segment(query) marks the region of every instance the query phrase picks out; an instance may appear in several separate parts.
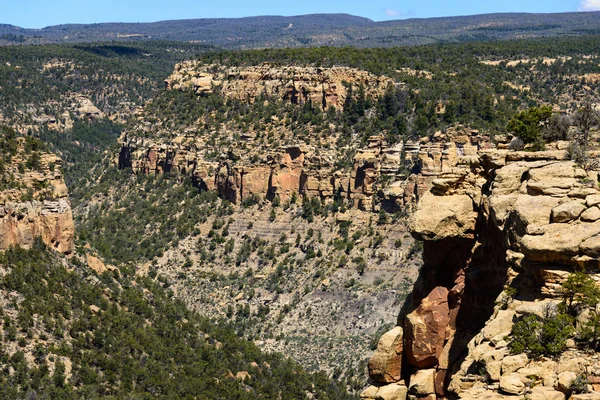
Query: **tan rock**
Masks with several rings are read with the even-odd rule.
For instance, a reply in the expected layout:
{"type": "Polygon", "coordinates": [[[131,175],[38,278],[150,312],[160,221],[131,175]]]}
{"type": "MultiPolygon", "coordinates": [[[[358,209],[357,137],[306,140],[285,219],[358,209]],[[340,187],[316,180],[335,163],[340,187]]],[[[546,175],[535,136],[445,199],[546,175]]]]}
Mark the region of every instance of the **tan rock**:
{"type": "Polygon", "coordinates": [[[483,338],[489,340],[496,336],[504,333],[508,334],[512,329],[513,324],[513,320],[515,316],[515,311],[510,309],[506,310],[499,310],[497,314],[494,318],[489,321],[483,329],[483,338]]]}
{"type": "Polygon", "coordinates": [[[586,204],[589,207],[600,205],[600,194],[592,194],[594,195],[590,195],[585,198],[586,204]]]}
{"type": "Polygon", "coordinates": [[[90,254],[86,254],[86,260],[89,267],[96,272],[96,273],[101,274],[107,271],[113,271],[117,269],[113,266],[104,264],[104,262],[97,257],[90,254]]]}
{"type": "Polygon", "coordinates": [[[0,207],[0,250],[17,245],[28,249],[33,245],[36,238],[40,236],[44,243],[60,252],[70,252],[73,246],[74,228],[73,215],[69,204],[64,198],[56,201],[46,201],[42,203],[35,201],[19,203],[8,202],[0,207]]]}
{"type": "Polygon", "coordinates": [[[524,354],[517,355],[505,357],[502,361],[502,375],[510,374],[526,366],[529,361],[527,356],[524,354]]]}
{"type": "Polygon", "coordinates": [[[372,386],[367,387],[364,391],[360,393],[360,398],[362,399],[371,400],[375,400],[376,398],[379,387],[371,385],[372,386]]]}
{"type": "Polygon", "coordinates": [[[375,398],[378,400],[404,400],[407,398],[408,388],[404,385],[396,383],[393,383],[380,387],[375,398]]]}
{"type": "Polygon", "coordinates": [[[558,376],[557,389],[564,393],[566,393],[570,392],[571,385],[574,380],[577,379],[577,375],[575,372],[571,371],[566,371],[558,374],[558,376]]]}
{"type": "Polygon", "coordinates": [[[500,389],[504,392],[510,394],[517,395],[522,394],[525,388],[525,385],[522,381],[520,375],[516,373],[506,375],[502,376],[500,380],[500,389]]]}
{"type": "Polygon", "coordinates": [[[472,199],[466,195],[435,196],[430,192],[426,192],[418,204],[417,209],[411,221],[411,231],[415,237],[425,240],[439,240],[451,237],[460,237],[469,238],[473,237],[475,221],[477,214],[474,210],[472,199]]]}
{"type": "Polygon", "coordinates": [[[600,257],[600,235],[595,235],[584,241],[579,247],[582,253],[588,256],[593,257],[600,257]]]}
{"type": "Polygon", "coordinates": [[[551,214],[551,221],[554,223],[566,223],[578,218],[586,208],[584,200],[574,200],[559,205],[553,208],[551,214]]]}
{"type": "Polygon", "coordinates": [[[486,362],[485,367],[491,381],[497,382],[500,380],[502,373],[502,361],[500,360],[496,360],[492,361],[486,362]]]}
{"type": "Polygon", "coordinates": [[[522,238],[521,245],[522,252],[533,261],[546,262],[551,262],[568,261],[579,252],[579,246],[586,240],[600,233],[600,220],[593,223],[553,224],[544,226],[544,235],[526,235],[522,238]]]}
{"type": "Polygon", "coordinates": [[[397,325],[396,327],[382,335],[378,342],[375,352],[369,361],[368,365],[369,375],[372,380],[385,383],[396,382],[400,380],[401,376],[401,369],[403,342],[403,328],[397,325]]]}
{"type": "Polygon", "coordinates": [[[580,217],[581,220],[587,222],[592,222],[596,221],[600,219],[600,209],[596,206],[592,206],[583,212],[580,217]]]}
{"type": "Polygon", "coordinates": [[[244,382],[247,380],[251,380],[252,378],[252,376],[246,371],[241,371],[237,373],[235,377],[239,380],[243,382],[244,382]]]}
{"type": "Polygon", "coordinates": [[[550,387],[540,386],[535,386],[527,396],[530,400],[565,400],[565,394],[550,387]]]}
{"type": "Polygon", "coordinates": [[[586,393],[572,394],[570,398],[568,399],[573,400],[600,400],[600,393],[598,392],[592,391],[594,392],[586,393]]]}
{"type": "Polygon", "coordinates": [[[434,384],[435,380],[435,369],[422,369],[424,370],[419,370],[414,374],[410,377],[408,393],[422,397],[435,393],[435,388],[434,384]]]}
{"type": "Polygon", "coordinates": [[[548,310],[555,310],[557,306],[558,301],[551,299],[542,299],[542,300],[531,302],[523,302],[514,308],[517,314],[522,315],[535,315],[541,318],[545,318],[548,314],[548,310]]]}
{"type": "Polygon", "coordinates": [[[533,225],[546,225],[550,223],[552,209],[558,205],[560,200],[557,198],[549,196],[538,196],[520,195],[514,203],[514,208],[520,221],[524,226],[533,225]]]}

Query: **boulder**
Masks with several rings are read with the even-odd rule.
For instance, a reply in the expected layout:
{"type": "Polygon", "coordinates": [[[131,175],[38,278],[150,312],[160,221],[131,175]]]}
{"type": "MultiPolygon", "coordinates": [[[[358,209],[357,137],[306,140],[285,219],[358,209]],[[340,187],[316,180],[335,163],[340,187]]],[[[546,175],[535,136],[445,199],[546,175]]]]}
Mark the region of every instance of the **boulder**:
{"type": "Polygon", "coordinates": [[[404,385],[396,383],[393,383],[388,385],[380,387],[375,398],[375,399],[380,400],[405,400],[407,397],[408,388],[404,385]]]}
{"type": "Polygon", "coordinates": [[[588,207],[592,207],[600,204],[600,194],[592,194],[594,195],[590,195],[585,198],[586,202],[586,204],[588,207]]]}
{"type": "Polygon", "coordinates": [[[551,219],[553,223],[564,223],[569,222],[578,218],[586,209],[585,201],[581,200],[572,200],[559,205],[553,208],[551,214],[551,219]]]}
{"type": "Polygon", "coordinates": [[[473,200],[467,195],[436,196],[430,192],[426,192],[420,200],[416,211],[411,221],[411,231],[416,238],[423,240],[439,240],[452,237],[461,238],[473,238],[474,230],[477,214],[474,210],[473,200]]]}
{"type": "Polygon", "coordinates": [[[589,208],[582,213],[580,217],[581,220],[587,222],[592,222],[596,221],[600,219],[600,209],[596,206],[594,206],[589,208]]]}
{"type": "Polygon", "coordinates": [[[579,253],[579,246],[588,239],[600,233],[600,220],[593,223],[550,224],[543,227],[544,233],[541,235],[524,235],[521,241],[521,250],[530,260],[540,262],[568,262],[571,258],[579,253]]]}
{"type": "Polygon", "coordinates": [[[483,335],[484,339],[489,340],[496,336],[504,333],[508,334],[512,329],[514,316],[516,311],[508,309],[509,310],[499,310],[497,314],[494,318],[489,321],[483,329],[483,335]]]}
{"type": "Polygon", "coordinates": [[[377,386],[370,385],[372,386],[367,387],[364,391],[360,393],[360,398],[362,399],[371,400],[375,400],[379,389],[377,386]]]}
{"type": "Polygon", "coordinates": [[[550,387],[539,386],[535,386],[527,396],[531,400],[565,400],[565,394],[550,387]]]}
{"type": "Polygon", "coordinates": [[[519,195],[515,201],[513,206],[518,219],[523,226],[534,225],[546,225],[550,223],[552,210],[558,206],[560,200],[554,197],[548,196],[539,196],[519,195]]]}
{"type": "Polygon", "coordinates": [[[514,395],[518,395],[522,393],[525,389],[525,385],[522,381],[520,375],[516,373],[510,373],[512,374],[505,375],[500,378],[500,388],[503,392],[514,395]]]}
{"type": "Polygon", "coordinates": [[[405,322],[405,334],[404,349],[408,363],[418,368],[425,368],[437,365],[443,350],[446,337],[446,330],[450,320],[448,300],[448,290],[444,287],[437,287],[431,291],[427,297],[422,300],[418,308],[407,316],[405,322]]]}
{"type": "Polygon", "coordinates": [[[573,381],[577,378],[577,374],[575,372],[571,371],[565,371],[558,374],[558,376],[557,389],[564,393],[570,393],[571,389],[571,385],[573,381]]]}
{"type": "Polygon", "coordinates": [[[378,342],[376,349],[368,364],[369,375],[372,380],[377,382],[388,383],[400,381],[403,343],[403,328],[397,325],[396,327],[382,335],[378,342]]]}
{"type": "Polygon", "coordinates": [[[422,369],[424,370],[419,370],[411,376],[409,384],[408,392],[413,395],[417,395],[419,397],[424,397],[435,393],[435,377],[436,369],[422,369]]]}
{"type": "Polygon", "coordinates": [[[506,357],[502,360],[502,375],[510,374],[526,366],[529,361],[527,356],[524,354],[520,354],[506,357]]]}

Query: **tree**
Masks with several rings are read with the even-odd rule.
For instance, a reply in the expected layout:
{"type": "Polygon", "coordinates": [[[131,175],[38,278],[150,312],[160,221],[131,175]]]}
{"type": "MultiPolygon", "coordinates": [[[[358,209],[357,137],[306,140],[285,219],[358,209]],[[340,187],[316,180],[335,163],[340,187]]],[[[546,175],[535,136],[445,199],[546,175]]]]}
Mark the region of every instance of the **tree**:
{"type": "Polygon", "coordinates": [[[583,271],[578,271],[569,275],[561,287],[561,293],[563,300],[563,306],[566,312],[575,317],[580,312],[582,308],[595,306],[600,300],[600,291],[591,277],[583,271]]]}
{"type": "Polygon", "coordinates": [[[573,150],[574,160],[580,164],[586,165],[588,161],[588,157],[587,155],[589,144],[589,137],[591,129],[600,123],[600,116],[591,100],[588,98],[583,103],[582,107],[578,109],[578,110],[574,117],[574,123],[577,128],[577,132],[575,137],[575,141],[573,145],[573,150]]]}
{"type": "Polygon", "coordinates": [[[541,108],[533,107],[523,111],[514,116],[509,122],[507,126],[507,130],[514,132],[524,143],[533,145],[533,150],[539,150],[543,149],[542,126],[549,120],[552,115],[552,108],[549,106],[542,106],[541,108]]]}

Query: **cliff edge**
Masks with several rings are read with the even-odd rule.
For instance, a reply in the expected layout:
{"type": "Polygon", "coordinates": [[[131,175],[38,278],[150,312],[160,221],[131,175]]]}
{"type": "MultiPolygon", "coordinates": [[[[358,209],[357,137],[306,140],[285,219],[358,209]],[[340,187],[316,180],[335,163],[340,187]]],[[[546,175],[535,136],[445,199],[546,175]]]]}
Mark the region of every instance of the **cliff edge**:
{"type": "MultiPolygon", "coordinates": [[[[413,398],[503,398],[519,395],[534,399],[600,398],[600,363],[595,353],[586,353],[574,335],[565,341],[563,349],[552,356],[533,356],[525,352],[519,354],[512,346],[515,324],[531,315],[542,321],[556,315],[563,297],[562,285],[575,271],[585,271],[588,277],[597,281],[600,262],[600,195],[597,172],[585,170],[567,159],[565,150],[530,153],[502,150],[479,151],[478,156],[448,172],[443,172],[431,182],[431,189],[422,196],[412,219],[411,230],[414,237],[424,242],[423,265],[411,297],[400,312],[397,327],[382,336],[368,367],[373,384],[360,395],[363,399],[413,398]],[[574,387],[578,378],[584,381],[580,395],[574,387]]],[[[583,324],[581,316],[575,325],[583,324]]]]}

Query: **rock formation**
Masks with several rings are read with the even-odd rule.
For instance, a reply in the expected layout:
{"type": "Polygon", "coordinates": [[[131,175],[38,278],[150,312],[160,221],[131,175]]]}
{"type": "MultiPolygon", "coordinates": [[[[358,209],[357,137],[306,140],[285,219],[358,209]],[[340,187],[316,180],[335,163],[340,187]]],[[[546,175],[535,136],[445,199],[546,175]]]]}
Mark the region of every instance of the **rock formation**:
{"type": "Polygon", "coordinates": [[[67,189],[60,171],[62,160],[53,154],[41,153],[39,165],[36,169],[24,169],[19,167],[23,160],[30,155],[24,151],[24,139],[19,137],[17,153],[14,157],[4,157],[0,154],[0,158],[4,163],[4,173],[1,175],[5,190],[0,190],[0,251],[12,246],[31,247],[37,238],[41,239],[45,244],[61,252],[71,252],[73,245],[74,227],[73,216],[68,198],[67,189]]]}
{"type": "Polygon", "coordinates": [[[366,96],[375,98],[383,93],[389,85],[393,85],[395,81],[386,77],[378,77],[370,73],[353,68],[343,67],[324,68],[312,67],[284,66],[276,67],[266,63],[259,66],[235,67],[226,67],[218,65],[205,65],[195,61],[187,61],[176,65],[174,73],[165,82],[165,88],[177,90],[191,89],[197,94],[211,93],[217,90],[226,96],[244,100],[253,100],[260,96],[273,97],[299,105],[309,102],[326,110],[330,107],[342,108],[348,92],[347,84],[364,88],[366,96]]]}
{"type": "MultiPolygon", "coordinates": [[[[334,150],[325,151],[314,146],[304,144],[292,145],[269,150],[254,162],[248,153],[232,158],[225,154],[217,161],[207,161],[206,152],[201,141],[165,140],[158,138],[124,137],[118,160],[119,168],[130,168],[136,173],[156,175],[166,172],[179,173],[190,177],[200,188],[218,191],[221,196],[235,203],[239,203],[254,196],[271,199],[277,196],[283,201],[289,199],[293,193],[329,202],[336,198],[344,200],[362,210],[375,211],[382,209],[393,212],[411,204],[424,195],[432,184],[440,191],[463,179],[457,165],[468,164],[478,151],[493,147],[487,138],[478,135],[476,131],[467,137],[462,129],[441,135],[433,139],[388,145],[382,136],[374,136],[369,139],[367,146],[357,151],[349,171],[335,168],[334,160],[340,155],[334,150]],[[398,172],[407,166],[412,164],[419,173],[407,178],[398,172]],[[381,182],[384,177],[391,178],[390,182],[381,182]],[[445,177],[437,179],[442,172],[445,177]]],[[[455,207],[459,213],[471,207],[466,194],[456,197],[455,207]]],[[[453,212],[452,209],[444,210],[438,212],[453,212]]]]}
{"type": "MultiPolygon", "coordinates": [[[[395,349],[396,359],[385,359],[390,371],[370,369],[373,386],[364,392],[361,398],[372,399],[391,381],[380,377],[396,376],[397,364],[401,359],[401,377],[393,380],[395,385],[405,385],[409,397],[420,398],[456,396],[463,398],[502,398],[516,395],[534,398],[568,398],[572,393],[570,385],[574,378],[588,370],[591,381],[600,380],[600,362],[597,357],[584,354],[573,345],[555,361],[528,359],[525,354],[511,355],[508,348],[508,339],[513,325],[519,317],[530,314],[542,316],[558,305],[561,284],[569,273],[582,268],[592,274],[600,267],[600,226],[598,174],[581,168],[566,159],[566,151],[560,150],[533,153],[480,149],[477,154],[438,173],[430,182],[431,188],[421,196],[410,226],[414,237],[424,241],[423,266],[411,297],[400,312],[398,329],[403,329],[403,349],[395,349]],[[514,300],[503,290],[509,286],[518,292],[514,300]]],[[[371,360],[380,360],[391,353],[378,348],[371,360]]],[[[600,393],[592,392],[586,396],[599,397],[600,393]]]]}

